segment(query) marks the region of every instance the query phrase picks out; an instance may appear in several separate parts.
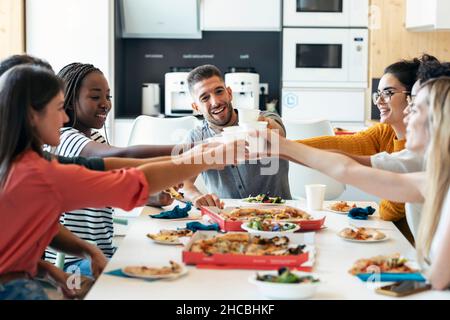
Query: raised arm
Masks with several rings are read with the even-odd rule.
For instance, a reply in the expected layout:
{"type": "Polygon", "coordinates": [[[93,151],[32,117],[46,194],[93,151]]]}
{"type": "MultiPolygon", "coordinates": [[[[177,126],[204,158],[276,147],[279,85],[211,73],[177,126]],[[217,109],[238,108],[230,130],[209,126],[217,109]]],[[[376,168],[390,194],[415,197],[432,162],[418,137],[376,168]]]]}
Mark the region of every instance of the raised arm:
{"type": "Polygon", "coordinates": [[[281,138],[280,139],[280,156],[293,162],[304,164],[312,168],[320,171],[341,182],[353,185],[371,194],[394,201],[403,202],[424,202],[422,186],[424,185],[425,173],[401,174],[376,169],[365,166],[348,157],[343,155],[314,148],[281,138]]]}
{"type": "Polygon", "coordinates": [[[140,158],[150,158],[162,156],[167,156],[171,155],[172,150],[174,147],[174,145],[140,145],[125,147],[116,147],[101,143],[92,141],[86,145],[80,153],[81,156],[88,157],[117,157],[140,158]]]}
{"type": "Polygon", "coordinates": [[[147,158],[142,159],[132,158],[122,158],[112,157],[104,158],[104,164],[105,170],[111,170],[125,168],[137,167],[145,164],[157,162],[167,161],[171,161],[173,157],[169,156],[168,156],[163,157],[147,158]]]}

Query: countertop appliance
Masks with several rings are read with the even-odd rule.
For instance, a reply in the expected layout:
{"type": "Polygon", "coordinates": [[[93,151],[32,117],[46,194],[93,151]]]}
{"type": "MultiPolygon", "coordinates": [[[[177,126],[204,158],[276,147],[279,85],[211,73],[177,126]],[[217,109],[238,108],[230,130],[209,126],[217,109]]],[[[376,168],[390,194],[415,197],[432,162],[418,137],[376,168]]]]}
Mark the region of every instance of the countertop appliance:
{"type": "Polygon", "coordinates": [[[312,87],[337,87],[366,88],[368,73],[368,30],[361,28],[349,29],[333,28],[285,28],[283,35],[283,87],[291,86],[312,87]]]}
{"type": "Polygon", "coordinates": [[[283,26],[288,27],[295,26],[300,27],[368,27],[369,0],[284,0],[283,19],[283,26]]]}
{"type": "Polygon", "coordinates": [[[188,72],[170,72],[165,74],[165,114],[173,116],[182,115],[189,115],[193,114],[192,106],[193,100],[190,94],[188,87],[187,80],[188,72]]]}
{"type": "Polygon", "coordinates": [[[230,68],[230,72],[225,74],[225,82],[226,86],[231,88],[233,96],[232,104],[234,108],[259,109],[259,80],[260,78],[258,73],[250,72],[238,72],[241,70],[238,68],[230,68]]]}

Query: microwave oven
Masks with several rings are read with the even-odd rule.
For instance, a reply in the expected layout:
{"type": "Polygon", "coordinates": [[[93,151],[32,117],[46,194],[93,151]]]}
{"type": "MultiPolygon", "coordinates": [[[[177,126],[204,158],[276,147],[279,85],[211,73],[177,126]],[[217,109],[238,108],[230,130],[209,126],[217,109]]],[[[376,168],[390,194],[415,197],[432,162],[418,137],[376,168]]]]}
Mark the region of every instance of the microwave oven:
{"type": "Polygon", "coordinates": [[[369,4],[369,0],[284,0],[283,15],[283,26],[286,27],[368,27],[369,4]]]}
{"type": "Polygon", "coordinates": [[[368,29],[343,29],[337,28],[333,29],[321,28],[283,28],[283,49],[282,72],[283,87],[313,87],[322,88],[326,87],[343,88],[367,88],[368,66],[368,29]]]}

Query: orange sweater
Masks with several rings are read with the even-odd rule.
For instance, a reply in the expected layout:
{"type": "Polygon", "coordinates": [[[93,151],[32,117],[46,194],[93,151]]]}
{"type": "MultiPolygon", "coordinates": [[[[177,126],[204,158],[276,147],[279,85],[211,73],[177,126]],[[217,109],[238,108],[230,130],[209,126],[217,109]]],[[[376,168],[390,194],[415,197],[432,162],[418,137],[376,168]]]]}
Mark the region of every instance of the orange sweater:
{"type": "MultiPolygon", "coordinates": [[[[352,135],[334,136],[327,136],[317,137],[296,141],[316,148],[325,149],[333,149],[357,155],[372,155],[383,151],[390,153],[403,150],[405,145],[405,140],[398,140],[394,131],[390,125],[382,124],[376,124],[368,129],[352,135]]],[[[393,221],[397,221],[405,217],[404,203],[397,203],[385,200],[380,201],[380,217],[384,220],[393,221]]]]}

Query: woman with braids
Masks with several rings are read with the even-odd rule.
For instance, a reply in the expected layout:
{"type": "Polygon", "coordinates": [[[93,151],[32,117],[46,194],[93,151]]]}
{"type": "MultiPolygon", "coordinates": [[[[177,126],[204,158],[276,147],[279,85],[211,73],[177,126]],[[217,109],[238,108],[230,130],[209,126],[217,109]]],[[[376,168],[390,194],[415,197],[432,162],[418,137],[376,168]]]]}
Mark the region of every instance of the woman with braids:
{"type": "MultiPolygon", "coordinates": [[[[406,60],[399,61],[390,65],[384,70],[384,74],[380,80],[378,87],[378,91],[373,95],[373,101],[377,106],[380,111],[380,124],[375,125],[366,130],[357,133],[353,135],[321,137],[299,140],[296,142],[317,148],[339,151],[354,155],[367,156],[382,152],[392,153],[403,150],[405,143],[406,127],[403,122],[404,116],[403,112],[407,105],[407,99],[415,82],[419,66],[423,63],[427,63],[431,61],[438,61],[435,57],[425,54],[420,59],[406,60]]],[[[405,214],[404,204],[383,200],[380,203],[380,217],[385,220],[395,221],[397,226],[407,238],[412,239],[412,236],[404,218],[405,214]]],[[[371,165],[366,162],[365,165],[371,165]]],[[[366,160],[370,158],[365,157],[366,160]]]]}
{"type": "Polygon", "coordinates": [[[34,279],[38,272],[38,265],[45,248],[49,245],[66,253],[91,260],[93,276],[97,277],[106,264],[106,258],[97,247],[79,239],[66,229],[61,234],[59,220],[61,213],[85,206],[99,207],[110,206],[120,207],[126,210],[145,204],[149,194],[165,189],[209,169],[222,169],[224,164],[204,164],[203,159],[216,159],[220,153],[223,159],[228,159],[226,152],[229,145],[210,146],[207,150],[200,146],[187,153],[169,160],[165,158],[156,158],[153,162],[143,159],[127,159],[109,158],[107,166],[112,169],[127,166],[136,168],[106,171],[92,171],[77,165],[61,165],[57,161],[45,159],[42,154],[43,143],[54,147],[60,143],[60,130],[68,118],[63,108],[64,98],[61,82],[53,73],[40,67],[24,65],[13,68],[0,77],[0,299],[48,299],[39,283],[34,279]]]}

